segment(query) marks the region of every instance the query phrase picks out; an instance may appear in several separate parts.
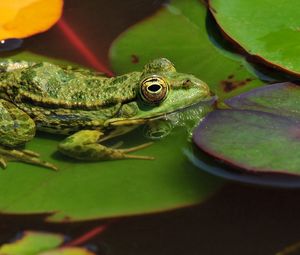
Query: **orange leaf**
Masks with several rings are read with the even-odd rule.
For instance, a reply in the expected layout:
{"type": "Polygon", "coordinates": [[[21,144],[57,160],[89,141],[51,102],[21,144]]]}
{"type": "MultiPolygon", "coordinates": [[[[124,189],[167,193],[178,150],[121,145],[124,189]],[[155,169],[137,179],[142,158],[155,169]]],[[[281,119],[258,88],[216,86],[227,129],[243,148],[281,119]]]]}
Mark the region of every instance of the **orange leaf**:
{"type": "Polygon", "coordinates": [[[39,33],[45,31],[55,24],[62,14],[63,0],[0,0],[0,40],[10,38],[22,38],[30,36],[34,34],[39,33]]]}

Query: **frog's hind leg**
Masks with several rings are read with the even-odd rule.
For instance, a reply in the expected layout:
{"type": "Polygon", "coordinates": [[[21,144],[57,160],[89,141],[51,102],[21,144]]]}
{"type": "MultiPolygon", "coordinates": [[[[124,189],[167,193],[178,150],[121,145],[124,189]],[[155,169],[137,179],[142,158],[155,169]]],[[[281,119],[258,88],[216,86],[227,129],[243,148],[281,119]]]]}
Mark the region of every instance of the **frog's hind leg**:
{"type": "Polygon", "coordinates": [[[103,133],[97,130],[82,130],[68,137],[60,143],[58,148],[60,152],[66,155],[77,159],[90,161],[105,160],[109,160],[129,158],[138,159],[152,159],[154,157],[129,154],[128,153],[136,151],[144,148],[150,146],[152,142],[129,148],[125,149],[119,149],[115,147],[107,147],[99,143],[104,140],[106,140],[103,133]]]}
{"type": "Polygon", "coordinates": [[[19,161],[42,166],[56,170],[56,167],[51,164],[40,159],[38,154],[34,152],[26,150],[17,150],[16,147],[24,144],[32,139],[35,135],[35,124],[33,120],[24,112],[11,103],[5,100],[0,99],[0,167],[5,168],[8,161],[19,161]]]}

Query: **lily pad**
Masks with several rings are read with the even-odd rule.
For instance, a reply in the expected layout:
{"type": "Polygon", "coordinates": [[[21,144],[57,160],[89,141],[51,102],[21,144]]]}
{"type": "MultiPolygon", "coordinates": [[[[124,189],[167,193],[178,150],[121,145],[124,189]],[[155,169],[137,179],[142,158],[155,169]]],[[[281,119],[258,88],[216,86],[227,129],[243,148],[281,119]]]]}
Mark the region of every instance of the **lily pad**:
{"type": "Polygon", "coordinates": [[[270,66],[296,76],[300,77],[300,61],[298,57],[300,50],[299,18],[300,10],[299,1],[295,0],[286,1],[284,0],[266,0],[262,1],[258,0],[247,1],[233,0],[229,1],[217,0],[209,0],[210,11],[226,36],[231,41],[239,46],[256,61],[262,62],[270,66]]]}
{"type": "Polygon", "coordinates": [[[14,241],[10,243],[4,244],[0,247],[0,254],[5,255],[66,255],[96,255],[93,253],[84,248],[76,247],[60,247],[64,242],[65,238],[63,235],[52,233],[31,231],[27,231],[23,233],[21,238],[14,241]]]}
{"type": "Polygon", "coordinates": [[[49,251],[44,252],[37,255],[94,255],[96,254],[83,248],[73,247],[65,247],[67,248],[62,248],[49,251]]]}
{"type": "Polygon", "coordinates": [[[118,37],[110,49],[110,56],[113,68],[118,73],[124,73],[141,68],[147,62],[152,59],[159,57],[166,57],[170,59],[181,72],[191,73],[197,76],[206,82],[210,86],[211,90],[217,94],[220,99],[228,98],[250,89],[258,86],[262,84],[260,80],[249,72],[244,65],[243,58],[239,57],[229,57],[226,51],[216,48],[209,39],[206,27],[206,7],[197,0],[173,0],[154,15],[130,28],[118,37]]]}
{"type": "MultiPolygon", "coordinates": [[[[14,162],[9,163],[6,171],[0,171],[0,193],[6,195],[0,196],[0,212],[18,214],[49,213],[48,221],[74,221],[131,215],[163,211],[190,205],[201,202],[218,189],[222,183],[219,179],[204,173],[200,173],[186,158],[182,152],[182,148],[188,146],[186,129],[179,128],[166,138],[156,142],[148,148],[137,153],[144,155],[154,156],[155,160],[150,161],[138,160],[120,160],[88,163],[77,161],[64,157],[57,152],[57,144],[65,137],[39,133],[36,138],[27,144],[26,148],[40,153],[42,158],[58,166],[59,172],[51,171],[40,167],[14,162]]],[[[138,129],[132,133],[122,137],[118,141],[123,140],[126,147],[140,144],[145,142],[142,129],[138,129]]],[[[16,58],[44,61],[52,61],[41,56],[33,56],[28,53],[20,53],[16,58]]]]}
{"type": "Polygon", "coordinates": [[[264,86],[260,88],[252,90],[232,98],[225,101],[226,104],[233,108],[238,109],[243,109],[261,111],[273,113],[282,116],[294,117],[300,118],[300,106],[299,102],[300,96],[300,89],[299,85],[289,82],[280,83],[264,86]]]}
{"type": "Polygon", "coordinates": [[[0,254],[11,255],[30,255],[39,254],[43,252],[43,251],[47,251],[51,249],[56,248],[61,245],[64,241],[64,236],[57,234],[42,232],[26,231],[21,238],[11,243],[7,244],[3,244],[0,248],[0,254]]]}
{"type": "Polygon", "coordinates": [[[198,127],[194,134],[194,142],[200,149],[222,162],[240,169],[252,172],[269,173],[279,173],[291,175],[300,175],[300,149],[299,128],[300,120],[299,109],[300,87],[291,83],[279,83],[281,84],[268,85],[243,94],[226,101],[226,103],[234,109],[222,110],[217,110],[208,114],[198,127]]]}

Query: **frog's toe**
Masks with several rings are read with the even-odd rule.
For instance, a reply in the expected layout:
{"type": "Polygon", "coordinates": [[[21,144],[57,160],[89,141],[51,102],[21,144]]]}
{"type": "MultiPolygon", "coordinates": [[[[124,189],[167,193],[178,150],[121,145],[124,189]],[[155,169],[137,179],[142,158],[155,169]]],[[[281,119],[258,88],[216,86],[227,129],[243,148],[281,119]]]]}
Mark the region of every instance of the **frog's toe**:
{"type": "Polygon", "coordinates": [[[32,151],[26,150],[20,150],[12,149],[4,147],[0,147],[0,167],[5,168],[6,168],[7,164],[7,162],[12,161],[17,161],[32,164],[37,165],[51,169],[55,171],[59,169],[54,165],[46,161],[42,160],[39,158],[39,154],[32,151]]]}
{"type": "Polygon", "coordinates": [[[0,157],[0,166],[3,170],[4,169],[7,167],[7,162],[4,158],[0,157]]]}
{"type": "Polygon", "coordinates": [[[130,152],[139,151],[137,150],[143,149],[147,147],[148,147],[153,144],[153,142],[149,142],[137,146],[125,149],[119,149],[118,151],[120,152],[121,156],[121,158],[126,158],[139,159],[152,160],[155,158],[151,156],[140,155],[128,154],[130,152]]]}
{"type": "Polygon", "coordinates": [[[24,149],[25,150],[22,150],[23,153],[29,156],[36,157],[36,158],[40,157],[40,154],[33,151],[24,149]]]}

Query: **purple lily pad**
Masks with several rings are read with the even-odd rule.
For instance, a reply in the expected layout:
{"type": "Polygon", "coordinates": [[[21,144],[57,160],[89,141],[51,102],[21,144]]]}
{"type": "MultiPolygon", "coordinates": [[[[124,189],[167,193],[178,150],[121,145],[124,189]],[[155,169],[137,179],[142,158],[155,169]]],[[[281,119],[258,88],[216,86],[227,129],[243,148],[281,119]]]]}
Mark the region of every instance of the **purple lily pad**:
{"type": "Polygon", "coordinates": [[[196,145],[203,151],[226,164],[241,169],[252,172],[271,173],[277,173],[293,175],[300,175],[300,123],[298,118],[287,117],[264,112],[249,110],[234,110],[217,110],[208,114],[198,127],[194,133],[193,139],[196,145]]]}
{"type": "Polygon", "coordinates": [[[195,131],[193,138],[195,145],[209,155],[226,165],[246,171],[248,173],[277,173],[295,176],[300,176],[300,86],[290,82],[285,82],[264,86],[242,94],[227,100],[224,102],[232,109],[222,110],[217,110],[208,114],[195,131]]]}
{"type": "Polygon", "coordinates": [[[239,95],[225,101],[226,104],[235,109],[243,109],[260,111],[272,113],[282,116],[286,116],[296,118],[300,118],[300,86],[296,84],[289,82],[280,83],[268,85],[261,87],[239,95]]]}

